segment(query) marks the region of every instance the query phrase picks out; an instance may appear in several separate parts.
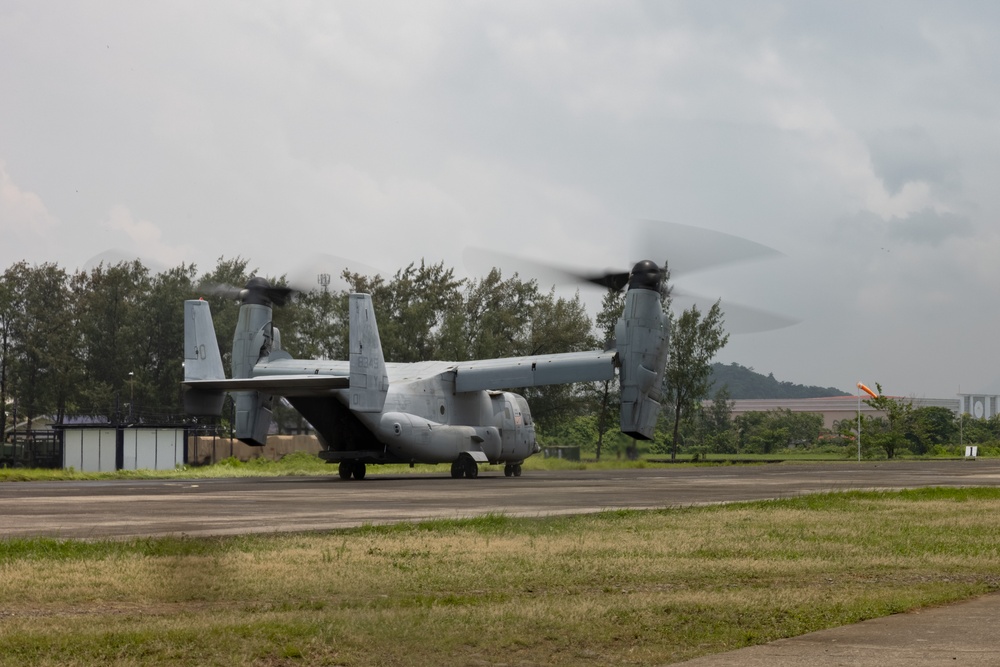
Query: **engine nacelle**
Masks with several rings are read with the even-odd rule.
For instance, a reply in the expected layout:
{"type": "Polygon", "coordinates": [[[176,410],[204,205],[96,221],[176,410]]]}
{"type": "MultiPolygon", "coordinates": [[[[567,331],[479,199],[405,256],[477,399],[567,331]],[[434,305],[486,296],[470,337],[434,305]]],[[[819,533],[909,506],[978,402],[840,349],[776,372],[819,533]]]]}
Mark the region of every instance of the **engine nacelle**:
{"type": "MultiPolygon", "coordinates": [[[[272,321],[272,309],[269,302],[263,299],[246,298],[240,308],[237,326],[234,334],[232,358],[232,375],[233,379],[252,377],[252,370],[259,360],[270,355],[272,350],[280,348],[272,321]]],[[[231,392],[235,403],[235,415],[234,434],[237,439],[251,446],[262,446],[266,444],[267,435],[271,425],[273,395],[258,391],[231,392]]],[[[254,282],[262,279],[253,278],[247,288],[254,282]]]]}
{"type": "Polygon", "coordinates": [[[669,353],[669,318],[662,308],[660,290],[661,272],[654,262],[640,262],[633,268],[622,316],[616,326],[617,350],[620,364],[621,406],[620,424],[622,432],[634,438],[644,440],[652,439],[661,407],[662,385],[669,353]]]}

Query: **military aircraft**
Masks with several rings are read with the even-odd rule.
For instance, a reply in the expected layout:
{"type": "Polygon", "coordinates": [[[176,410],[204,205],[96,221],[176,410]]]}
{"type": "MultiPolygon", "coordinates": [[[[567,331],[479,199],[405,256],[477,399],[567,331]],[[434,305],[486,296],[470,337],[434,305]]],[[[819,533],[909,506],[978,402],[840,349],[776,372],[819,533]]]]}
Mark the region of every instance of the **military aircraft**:
{"type": "MultiPolygon", "coordinates": [[[[323,447],[319,457],[338,465],[341,479],[364,479],[368,464],[401,463],[451,463],[451,477],[477,478],[480,464],[504,464],[505,476],[520,476],[523,460],[540,451],[528,402],[510,389],[577,382],[610,380],[618,373],[621,391],[620,429],[627,435],[640,440],[651,440],[658,419],[663,379],[668,358],[669,319],[662,305],[668,271],[652,260],[642,260],[629,271],[584,272],[528,261],[527,273],[544,273],[555,282],[584,281],[617,291],[626,290],[622,315],[615,326],[615,349],[457,362],[387,363],[383,355],[371,297],[357,292],[349,295],[349,359],[345,361],[295,359],[281,347],[280,331],[272,324],[272,307],[284,305],[294,291],[254,276],[243,289],[223,288],[224,292],[242,301],[232,347],[232,378],[225,377],[208,301],[185,301],[184,404],[188,415],[220,417],[226,392],[232,393],[235,405],[235,437],[248,445],[265,445],[275,398],[282,397],[312,425],[323,447]]],[[[740,237],[675,223],[645,221],[634,237],[646,253],[652,247],[671,248],[671,275],[779,254],[777,250],[740,237]]],[[[744,332],[789,326],[794,321],[743,306],[744,332]]],[[[501,263],[526,263],[488,250],[473,262],[482,267],[499,258],[501,263]]],[[[726,315],[742,310],[729,304],[726,315]]]]}
{"type": "Polygon", "coordinates": [[[283,305],[290,297],[290,288],[273,286],[261,277],[253,277],[238,294],[241,304],[232,349],[232,378],[226,378],[208,301],[185,301],[184,404],[188,415],[220,416],[226,391],[232,394],[235,402],[235,437],[248,445],[265,445],[275,397],[282,397],[312,425],[323,446],[320,457],[338,465],[341,479],[364,479],[368,464],[401,463],[451,463],[451,477],[476,478],[481,464],[504,464],[505,476],[520,476],[523,460],[539,451],[529,405],[523,397],[506,389],[612,379],[617,371],[621,385],[621,431],[636,439],[651,440],[660,409],[661,387],[668,354],[668,318],[661,305],[664,272],[654,261],[639,261],[629,273],[610,274],[594,280],[603,286],[626,290],[624,310],[616,328],[617,349],[458,362],[387,363],[384,358],[370,294],[349,294],[349,361],[295,359],[282,349],[280,333],[272,323],[272,307],[283,305]]]}

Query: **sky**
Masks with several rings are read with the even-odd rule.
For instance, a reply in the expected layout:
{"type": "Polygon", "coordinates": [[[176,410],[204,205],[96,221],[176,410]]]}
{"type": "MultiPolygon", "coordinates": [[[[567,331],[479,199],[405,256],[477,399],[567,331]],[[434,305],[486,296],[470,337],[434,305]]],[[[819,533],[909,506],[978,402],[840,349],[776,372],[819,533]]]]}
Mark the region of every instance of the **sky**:
{"type": "MultiPolygon", "coordinates": [[[[1000,325],[1000,66],[1000,5],[988,2],[637,2],[633,1],[323,2],[236,0],[170,2],[2,0],[0,8],[0,266],[54,262],[73,272],[110,250],[165,268],[191,262],[207,274],[220,258],[245,258],[264,275],[290,274],[320,251],[392,273],[412,262],[443,262],[463,275],[482,276],[487,270],[462,260],[468,247],[585,268],[622,267],[671,253],[643,239],[641,220],[667,221],[741,236],[778,250],[783,256],[675,277],[679,289],[796,318],[794,327],[732,336],[718,357],[789,382],[855,390],[858,380],[897,396],[947,398],[961,392],[1000,392],[1000,368],[994,352],[1000,325]]],[[[599,304],[600,295],[581,291],[586,303],[599,304]]]]}

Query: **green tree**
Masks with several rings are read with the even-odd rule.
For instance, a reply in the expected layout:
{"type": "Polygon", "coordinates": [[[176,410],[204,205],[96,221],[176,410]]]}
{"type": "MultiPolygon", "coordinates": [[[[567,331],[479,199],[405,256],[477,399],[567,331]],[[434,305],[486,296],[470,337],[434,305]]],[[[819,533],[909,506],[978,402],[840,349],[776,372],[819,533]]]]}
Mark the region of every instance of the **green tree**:
{"type": "Polygon", "coordinates": [[[347,359],[349,354],[349,330],[348,293],[341,291],[314,290],[299,297],[297,304],[298,317],[288,335],[283,332],[282,344],[294,357],[342,360],[347,359]]]}
{"type": "Polygon", "coordinates": [[[888,459],[894,458],[898,450],[906,446],[909,440],[907,436],[914,432],[915,423],[912,402],[906,401],[883,395],[881,385],[876,383],[877,392],[878,396],[864,401],[867,405],[884,414],[885,418],[865,416],[863,420],[863,438],[867,437],[872,445],[882,449],[888,459]]]}
{"type": "Polygon", "coordinates": [[[454,278],[454,270],[445,268],[443,262],[429,266],[422,260],[419,266],[411,264],[397,272],[389,282],[378,276],[369,278],[355,274],[347,274],[355,291],[369,293],[372,297],[385,359],[390,362],[415,362],[432,360],[438,357],[441,345],[441,335],[447,314],[461,303],[460,287],[464,281],[454,278]]]}
{"type": "Polygon", "coordinates": [[[504,280],[501,270],[493,268],[484,278],[467,281],[459,307],[449,311],[444,326],[442,352],[446,358],[458,361],[526,355],[530,353],[533,314],[540,297],[536,281],[524,281],[516,274],[504,280]]]}
{"type": "MultiPolygon", "coordinates": [[[[567,353],[592,350],[597,344],[592,334],[593,325],[577,293],[572,299],[556,296],[553,290],[547,295],[539,296],[530,314],[528,338],[525,353],[530,355],[567,353]]],[[[555,427],[559,424],[587,411],[588,403],[583,384],[577,383],[524,388],[518,391],[529,401],[533,418],[548,428],[555,427]]]]}
{"type": "Polygon", "coordinates": [[[676,459],[681,421],[691,415],[697,402],[708,394],[712,360],[717,352],[725,346],[729,337],[723,330],[723,314],[718,300],[703,317],[696,305],[684,311],[677,317],[671,317],[670,328],[670,354],[666,374],[666,401],[669,406],[672,420],[671,459],[676,459]]]}
{"type": "Polygon", "coordinates": [[[927,453],[933,446],[949,444],[958,434],[959,426],[954,414],[949,408],[937,406],[926,406],[913,409],[913,418],[915,426],[915,431],[909,438],[911,445],[910,449],[915,453],[922,454],[927,453]]]}
{"type": "MultiPolygon", "coordinates": [[[[621,395],[618,375],[602,382],[593,383],[590,387],[591,400],[595,404],[597,412],[596,428],[597,432],[596,449],[596,459],[600,460],[606,434],[613,430],[620,419],[621,395]]],[[[598,336],[605,349],[611,349],[615,341],[615,328],[624,307],[625,295],[623,291],[609,289],[603,297],[601,309],[595,320],[598,336]]]]}
{"type": "Polygon", "coordinates": [[[699,404],[697,410],[697,425],[696,432],[699,442],[704,448],[706,452],[725,453],[735,453],[737,444],[736,432],[733,426],[732,412],[734,404],[730,399],[727,387],[724,386],[717,391],[713,397],[710,405],[706,408],[703,404],[699,404]]]}
{"type": "MultiPolygon", "coordinates": [[[[80,353],[84,367],[84,389],[80,397],[83,409],[89,412],[121,416],[137,416],[134,404],[135,390],[138,385],[140,402],[144,402],[140,330],[147,318],[144,308],[148,303],[151,282],[148,270],[138,261],[109,265],[101,264],[87,272],[77,272],[71,281],[75,304],[77,325],[80,336],[80,353]]],[[[175,361],[183,344],[181,338],[174,354],[175,361]]]]}
{"type": "Polygon", "coordinates": [[[23,261],[8,269],[6,274],[14,316],[11,322],[10,367],[9,365],[11,390],[18,405],[18,412],[29,420],[41,415],[52,414],[57,421],[61,420],[70,403],[78,369],[76,335],[66,272],[53,263],[30,267],[23,261]]]}
{"type": "Polygon", "coordinates": [[[0,278],[0,444],[6,441],[8,415],[7,404],[10,393],[8,383],[10,375],[9,368],[12,361],[12,353],[11,348],[12,342],[14,321],[16,314],[16,296],[8,270],[0,278]]]}
{"type": "Polygon", "coordinates": [[[139,320],[135,329],[136,357],[134,374],[131,379],[130,394],[134,393],[137,406],[142,406],[150,419],[162,420],[182,412],[181,390],[180,384],[183,379],[183,363],[179,356],[184,344],[184,300],[191,298],[196,273],[194,265],[183,264],[153,276],[138,306],[139,320]]]}
{"type": "Polygon", "coordinates": [[[763,412],[749,412],[736,417],[735,423],[740,439],[740,449],[747,452],[767,454],[797,446],[807,446],[815,444],[824,430],[822,416],[814,413],[799,413],[786,409],[779,408],[763,412]]]}

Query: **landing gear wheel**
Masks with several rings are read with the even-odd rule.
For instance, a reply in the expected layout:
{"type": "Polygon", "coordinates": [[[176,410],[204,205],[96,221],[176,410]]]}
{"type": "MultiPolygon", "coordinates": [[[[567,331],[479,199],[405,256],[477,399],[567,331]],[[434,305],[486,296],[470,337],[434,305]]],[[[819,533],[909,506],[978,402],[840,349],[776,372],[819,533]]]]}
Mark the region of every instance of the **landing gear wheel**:
{"type": "Polygon", "coordinates": [[[515,464],[513,467],[513,475],[516,477],[520,477],[522,472],[522,468],[521,464],[515,464]]]}
{"type": "Polygon", "coordinates": [[[506,464],[504,468],[504,473],[505,477],[511,477],[514,473],[514,468],[513,464],[506,464]]]}
{"type": "Polygon", "coordinates": [[[349,480],[352,475],[352,467],[350,462],[344,461],[340,461],[338,468],[338,473],[340,478],[344,480],[349,480]]]}
{"type": "Polygon", "coordinates": [[[469,479],[473,479],[478,477],[479,470],[478,465],[473,459],[470,458],[465,461],[465,476],[469,479]]]}
{"type": "Polygon", "coordinates": [[[353,466],[353,475],[355,479],[360,481],[364,479],[366,474],[366,464],[359,462],[355,462],[353,466]]]}
{"type": "Polygon", "coordinates": [[[462,459],[458,459],[451,464],[451,477],[455,479],[463,477],[464,472],[464,468],[462,459]]]}

